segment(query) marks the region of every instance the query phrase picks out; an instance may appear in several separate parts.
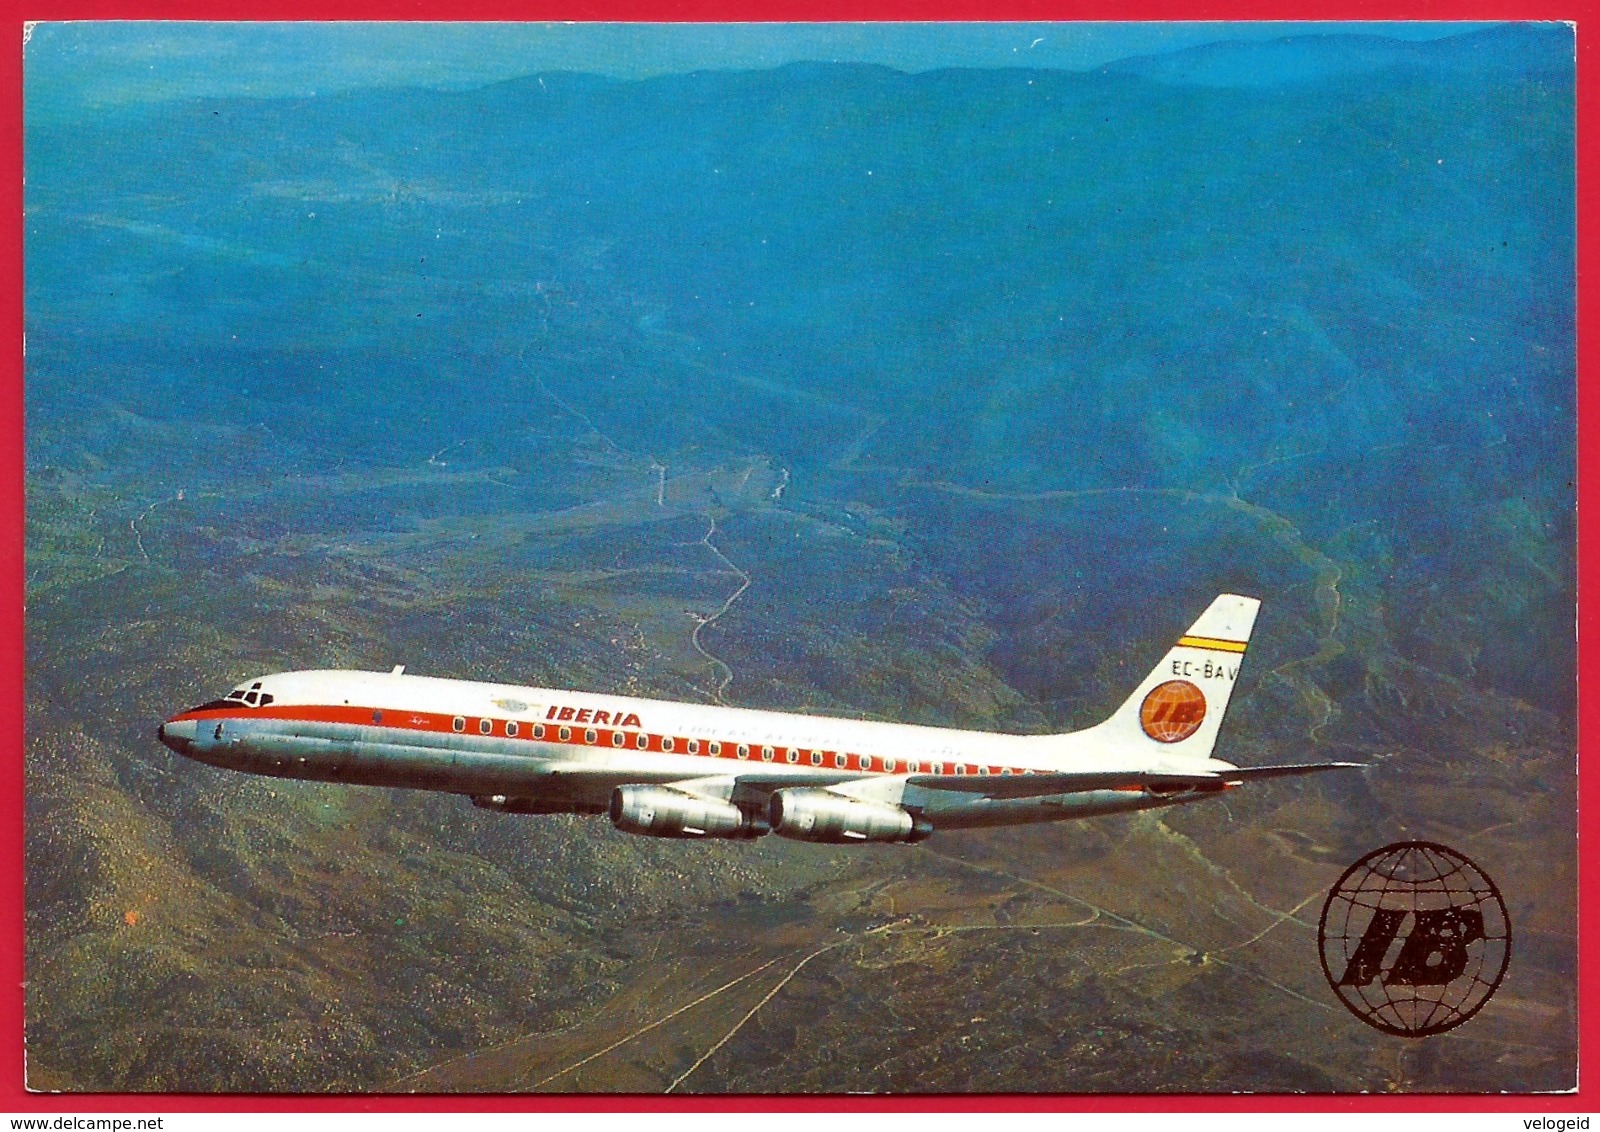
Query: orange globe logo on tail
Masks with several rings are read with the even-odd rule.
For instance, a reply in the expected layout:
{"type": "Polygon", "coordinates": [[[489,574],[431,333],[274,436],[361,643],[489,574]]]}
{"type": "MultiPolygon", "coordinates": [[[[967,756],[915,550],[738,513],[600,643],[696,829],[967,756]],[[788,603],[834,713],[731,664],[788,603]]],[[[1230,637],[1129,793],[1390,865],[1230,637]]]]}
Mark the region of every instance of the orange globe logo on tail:
{"type": "Polygon", "coordinates": [[[1198,730],[1206,715],[1206,701],[1203,692],[1192,683],[1182,680],[1172,680],[1159,685],[1147,694],[1140,707],[1140,720],[1143,730],[1150,738],[1163,743],[1175,743],[1187,739],[1198,730]]]}

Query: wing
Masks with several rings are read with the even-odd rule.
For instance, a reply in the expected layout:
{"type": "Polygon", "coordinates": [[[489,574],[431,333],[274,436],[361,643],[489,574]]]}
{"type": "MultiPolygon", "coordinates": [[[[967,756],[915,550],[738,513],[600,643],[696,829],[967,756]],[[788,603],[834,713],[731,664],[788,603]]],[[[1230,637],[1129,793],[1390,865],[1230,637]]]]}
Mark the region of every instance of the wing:
{"type": "Polygon", "coordinates": [[[959,792],[998,798],[1017,798],[1105,790],[1173,790],[1215,788],[1253,780],[1302,775],[1335,769],[1359,769],[1368,764],[1329,762],[1194,772],[1135,770],[1054,771],[1016,775],[963,776],[920,774],[891,776],[854,773],[783,772],[739,773],[687,779],[630,774],[583,764],[556,764],[547,768],[546,784],[553,789],[608,789],[616,785],[652,783],[707,797],[753,801],[784,787],[834,788],[851,794],[874,795],[898,781],[924,789],[959,792]]]}
{"type": "Polygon", "coordinates": [[[1359,768],[1367,764],[1333,762],[1235,769],[1218,772],[1177,773],[1149,771],[1066,771],[1007,776],[910,775],[907,783],[922,788],[978,794],[998,798],[1013,798],[1103,790],[1151,789],[1164,790],[1219,788],[1229,784],[1259,779],[1309,774],[1332,769],[1359,768]]]}

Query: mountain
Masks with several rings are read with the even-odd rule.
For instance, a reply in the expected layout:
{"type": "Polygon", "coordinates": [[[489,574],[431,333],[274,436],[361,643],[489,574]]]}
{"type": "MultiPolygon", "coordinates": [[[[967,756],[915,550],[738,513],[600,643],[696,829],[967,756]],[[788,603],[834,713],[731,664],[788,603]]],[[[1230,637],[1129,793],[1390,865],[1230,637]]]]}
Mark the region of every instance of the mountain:
{"type": "Polygon", "coordinates": [[[1570,72],[1575,60],[1575,40],[1570,25],[1553,24],[1507,24],[1423,43],[1376,35],[1304,35],[1259,42],[1222,41],[1161,54],[1132,57],[1106,65],[1106,73],[1133,74],[1166,83],[1224,87],[1270,86],[1330,79],[1336,76],[1369,76],[1382,70],[1410,70],[1434,74],[1449,71],[1504,79],[1539,75],[1554,78],[1570,72]]]}

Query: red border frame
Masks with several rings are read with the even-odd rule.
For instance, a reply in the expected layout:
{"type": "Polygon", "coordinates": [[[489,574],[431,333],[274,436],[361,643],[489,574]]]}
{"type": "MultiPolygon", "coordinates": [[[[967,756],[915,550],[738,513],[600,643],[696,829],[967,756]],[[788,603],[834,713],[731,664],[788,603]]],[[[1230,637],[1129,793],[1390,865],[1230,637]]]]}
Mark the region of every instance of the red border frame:
{"type": "MultiPolygon", "coordinates": [[[[1079,1111],[1122,1112],[1451,1112],[1578,1113],[1595,1110],[1600,1093],[1600,881],[1580,856],[1600,805],[1600,775],[1590,773],[1579,782],[1579,1091],[1558,1095],[1257,1095],[958,1095],[890,1097],[345,1095],[31,1094],[24,1090],[23,726],[24,465],[22,356],[19,347],[0,363],[0,588],[14,596],[0,607],[0,812],[12,818],[0,838],[0,926],[0,1002],[0,1112],[437,1112],[606,1111],[820,1112],[1079,1111]]],[[[511,0],[46,0],[30,5],[4,0],[12,48],[0,50],[0,167],[12,172],[0,182],[0,212],[13,218],[0,232],[0,267],[10,295],[0,306],[0,340],[22,343],[22,25],[24,20],[149,19],[190,20],[585,20],[691,21],[1010,20],[1558,20],[1578,22],[1578,494],[1591,499],[1600,485],[1600,461],[1585,426],[1599,428],[1591,362],[1600,310],[1584,269],[1596,263],[1595,186],[1600,179],[1600,87],[1597,33],[1587,25],[1598,0],[1554,4],[1544,0],[890,0],[567,0],[527,4],[511,0]]],[[[1587,578],[1600,538],[1593,521],[1579,524],[1579,669],[1596,655],[1600,620],[1587,578]]],[[[1580,736],[1600,729],[1600,699],[1579,697],[1580,736]]]]}

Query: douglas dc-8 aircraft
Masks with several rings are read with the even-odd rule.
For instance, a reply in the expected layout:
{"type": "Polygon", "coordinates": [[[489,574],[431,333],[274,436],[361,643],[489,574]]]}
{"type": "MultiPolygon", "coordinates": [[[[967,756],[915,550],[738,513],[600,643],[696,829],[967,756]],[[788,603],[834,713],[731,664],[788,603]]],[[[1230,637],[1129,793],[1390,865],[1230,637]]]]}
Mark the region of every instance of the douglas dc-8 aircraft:
{"type": "Polygon", "coordinates": [[[1077,733],[1025,736],[822,717],[412,676],[403,672],[303,671],[265,676],[162,723],[158,738],[181,755],[220,767],[279,777],[445,791],[468,795],[477,806],[509,813],[608,813],[617,828],[630,833],[677,838],[752,838],[771,832],[796,840],[831,843],[920,841],[935,830],[1039,822],[1169,806],[1213,796],[1247,781],[1362,765],[1329,763],[1243,768],[1210,758],[1260,604],[1250,597],[1218,597],[1108,720],[1077,733]]]}

